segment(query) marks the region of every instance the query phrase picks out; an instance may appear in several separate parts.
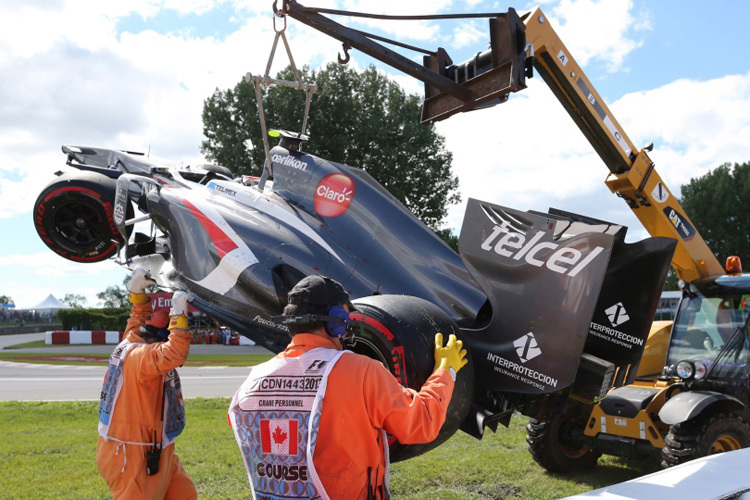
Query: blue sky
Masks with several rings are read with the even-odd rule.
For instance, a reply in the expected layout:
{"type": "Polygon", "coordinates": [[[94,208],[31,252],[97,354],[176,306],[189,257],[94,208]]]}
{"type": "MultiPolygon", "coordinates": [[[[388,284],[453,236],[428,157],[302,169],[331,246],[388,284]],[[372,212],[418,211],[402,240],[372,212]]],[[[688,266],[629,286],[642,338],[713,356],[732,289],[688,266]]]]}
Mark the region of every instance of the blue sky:
{"type": "MultiPolygon", "coordinates": [[[[20,307],[31,307],[52,293],[60,299],[67,293],[82,294],[97,306],[96,293],[121,282],[127,272],[110,262],[86,265],[70,263],[48,250],[34,232],[31,213],[34,200],[55,171],[64,168],[63,143],[146,151],[174,160],[201,161],[201,103],[217,88],[232,88],[246,72],[263,73],[274,36],[269,0],[134,0],[130,2],[59,0],[52,2],[2,2],[0,10],[0,186],[0,293],[12,296],[20,307]]],[[[745,55],[750,4],[743,1],[554,0],[540,3],[544,12],[635,144],[656,143],[652,157],[671,190],[679,194],[679,186],[723,163],[750,161],[750,63],[745,55]]],[[[453,167],[460,180],[463,203],[452,207],[445,225],[458,230],[467,198],[473,197],[521,209],[545,210],[550,206],[594,216],[630,226],[631,239],[647,236],[624,203],[611,195],[603,183],[607,170],[539,77],[503,106],[456,116],[437,125],[454,155],[453,167]]],[[[487,48],[486,21],[391,23],[349,21],[336,17],[339,22],[432,50],[442,45],[457,62],[487,48]]],[[[462,12],[504,12],[510,4],[475,0],[417,0],[410,2],[307,0],[302,4],[367,12],[410,14],[462,12]]],[[[341,44],[290,19],[288,33],[296,64],[316,67],[334,60],[341,44]]],[[[351,66],[359,69],[374,63],[410,92],[422,94],[422,84],[353,50],[351,66]]],[[[280,51],[272,72],[286,65],[286,55],[280,51]]],[[[536,5],[524,2],[511,5],[521,12],[536,5]]]]}

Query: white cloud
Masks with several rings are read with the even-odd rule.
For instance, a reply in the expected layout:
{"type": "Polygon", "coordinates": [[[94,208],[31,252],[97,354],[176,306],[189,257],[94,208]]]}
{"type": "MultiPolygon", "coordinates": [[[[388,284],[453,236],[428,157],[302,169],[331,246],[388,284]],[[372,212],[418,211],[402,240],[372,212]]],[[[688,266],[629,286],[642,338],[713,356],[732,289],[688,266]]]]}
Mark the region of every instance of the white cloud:
{"type": "Polygon", "coordinates": [[[461,23],[454,29],[452,48],[458,49],[469,46],[473,48],[481,46],[481,42],[485,42],[485,46],[480,49],[476,49],[478,51],[486,50],[488,48],[489,38],[489,33],[487,29],[486,23],[480,24],[477,22],[461,23]]]}
{"type": "Polygon", "coordinates": [[[0,268],[23,268],[27,269],[27,274],[32,276],[57,277],[65,277],[69,278],[74,277],[100,275],[103,271],[111,269],[114,264],[108,261],[96,265],[76,263],[63,258],[51,252],[42,252],[34,254],[13,254],[4,256],[0,263],[0,268]]]}
{"type": "MultiPolygon", "coordinates": [[[[642,237],[646,236],[627,205],[613,195],[603,183],[609,171],[548,89],[539,80],[532,80],[526,90],[511,97],[508,103],[485,110],[459,115],[438,124],[438,131],[446,136],[447,147],[454,152],[454,170],[459,177],[463,204],[450,210],[448,226],[460,228],[467,198],[472,197],[520,209],[546,210],[550,205],[626,225],[642,237]]],[[[655,89],[625,95],[609,107],[635,145],[641,146],[652,140],[657,146],[650,156],[656,163],[658,172],[673,192],[679,197],[680,186],[725,162],[745,162],[750,156],[750,73],[705,81],[680,80],[655,89]]]]}
{"type": "MultiPolygon", "coordinates": [[[[0,3],[0,113],[0,219],[30,212],[34,200],[55,171],[65,166],[60,144],[75,144],[146,151],[170,159],[193,161],[200,159],[202,103],[216,88],[231,88],[248,72],[264,72],[274,36],[270,1],[232,0],[236,29],[222,37],[196,36],[193,31],[118,33],[119,23],[130,15],[152,20],[170,8],[182,15],[230,5],[229,0],[136,0],[129,2],[82,0],[32,0],[0,3]]],[[[521,209],[545,210],[550,205],[631,225],[631,232],[640,226],[627,207],[603,185],[607,170],[578,129],[540,79],[530,80],[528,89],[501,106],[457,116],[437,125],[452,152],[464,199],[474,197],[521,209]]],[[[678,194],[679,185],[727,161],[745,162],[750,156],[750,73],[705,81],[681,80],[659,88],[628,94],[609,106],[637,146],[653,140],[657,145],[651,156],[671,189],[678,194]]],[[[651,29],[649,19],[628,0],[563,0],[542,6],[577,62],[614,72],[627,70],[627,55],[642,44],[643,30],[651,29]]],[[[62,294],[86,288],[98,292],[118,280],[101,281],[115,266],[72,264],[48,251],[25,257],[16,254],[0,259],[6,277],[18,269],[40,282],[59,276],[60,282],[37,288],[17,279],[4,281],[33,305],[52,291],[62,294]]],[[[340,23],[367,30],[380,26],[386,35],[432,49],[438,46],[482,50],[486,21],[461,22],[462,29],[444,29],[440,22],[380,22],[333,17],[340,23]]],[[[477,0],[404,2],[317,0],[314,5],[366,12],[410,14],[484,10],[477,0]]],[[[287,32],[296,64],[316,67],[335,60],[341,43],[290,18],[287,32]]],[[[390,75],[409,92],[422,94],[422,83],[395,70],[390,75]]],[[[289,60],[280,42],[271,74],[286,66],[289,60]]],[[[450,209],[449,226],[458,228],[463,218],[463,206],[450,209]]],[[[368,59],[355,51],[349,66],[360,69],[368,64],[368,59]]],[[[507,10],[506,4],[484,2],[495,10],[507,10]]]]}
{"type": "Polygon", "coordinates": [[[40,302],[51,293],[61,300],[67,292],[81,294],[86,297],[88,306],[93,307],[99,303],[96,294],[104,290],[107,286],[120,285],[126,272],[111,261],[107,261],[94,264],[83,264],[71,262],[49,251],[30,254],[16,254],[4,255],[0,262],[0,270],[5,278],[0,286],[0,294],[10,295],[18,308],[30,308],[40,302]]]}
{"type": "Polygon", "coordinates": [[[642,41],[634,37],[638,32],[651,29],[647,13],[638,12],[638,18],[633,12],[633,0],[562,0],[548,12],[544,9],[553,24],[554,29],[563,41],[567,48],[581,66],[585,66],[593,61],[602,64],[612,73],[622,70],[626,56],[635,49],[642,45],[642,41]]]}
{"type": "Polygon", "coordinates": [[[664,157],[656,165],[679,184],[684,184],[692,178],[705,174],[708,169],[714,168],[725,162],[745,162],[750,155],[750,72],[743,75],[731,75],[706,81],[679,80],[653,90],[626,95],[613,105],[614,111],[641,110],[638,114],[630,113],[624,114],[623,127],[636,131],[637,135],[630,137],[637,145],[651,141],[655,143],[654,157],[664,157]]]}

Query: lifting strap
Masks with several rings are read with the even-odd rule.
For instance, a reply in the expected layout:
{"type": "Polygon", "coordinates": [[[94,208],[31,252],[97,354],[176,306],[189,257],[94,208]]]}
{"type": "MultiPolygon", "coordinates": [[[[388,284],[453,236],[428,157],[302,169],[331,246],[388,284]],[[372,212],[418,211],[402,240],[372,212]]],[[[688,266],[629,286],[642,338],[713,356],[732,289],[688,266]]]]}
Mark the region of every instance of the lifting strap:
{"type": "Polygon", "coordinates": [[[255,85],[261,131],[266,159],[258,188],[262,191],[267,179],[273,177],[273,166],[271,157],[261,91],[261,84],[270,85],[279,85],[304,90],[306,94],[305,108],[301,130],[299,136],[305,133],[312,95],[317,89],[317,85],[313,83],[303,83],[294,61],[289,44],[285,35],[287,25],[286,14],[282,11],[274,9],[274,16],[273,20],[275,36],[264,76],[247,73],[244,80],[255,85]],[[282,80],[270,77],[270,70],[280,37],[283,42],[295,77],[295,81],[282,80]],[[277,30],[277,16],[284,19],[283,27],[277,30]]]}

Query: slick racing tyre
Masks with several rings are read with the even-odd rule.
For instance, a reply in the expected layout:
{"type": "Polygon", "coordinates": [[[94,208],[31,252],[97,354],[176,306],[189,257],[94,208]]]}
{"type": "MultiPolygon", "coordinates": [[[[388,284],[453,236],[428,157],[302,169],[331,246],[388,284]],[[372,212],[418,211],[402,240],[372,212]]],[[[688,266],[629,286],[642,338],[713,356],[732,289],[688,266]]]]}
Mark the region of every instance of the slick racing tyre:
{"type": "Polygon", "coordinates": [[[536,462],[550,472],[568,472],[588,470],[594,468],[601,453],[585,444],[576,442],[574,434],[579,430],[582,435],[587,416],[590,414],[591,406],[571,404],[565,413],[554,413],[541,420],[530,419],[527,429],[527,435],[526,439],[529,451],[536,462]]]}
{"type": "Polygon", "coordinates": [[[684,463],[697,458],[717,453],[736,450],[750,446],[750,426],[734,412],[710,412],[698,416],[687,421],[672,425],[665,439],[665,446],[662,450],[662,467],[666,468],[684,463]]]}
{"type": "MultiPolygon", "coordinates": [[[[400,295],[379,295],[358,299],[353,302],[357,311],[351,313],[351,321],[355,335],[353,344],[346,345],[348,349],[380,361],[404,386],[419,391],[434,368],[435,333],[441,332],[446,343],[450,334],[461,336],[458,326],[438,307],[420,298],[400,295]]],[[[445,422],[437,438],[430,443],[415,445],[403,445],[390,436],[390,460],[394,462],[414,457],[440,445],[458,430],[467,414],[473,399],[474,374],[471,361],[457,373],[457,379],[445,422]]]]}
{"type": "MultiPolygon", "coordinates": [[[[113,207],[117,181],[98,173],[80,171],[62,175],[46,186],[35,202],[33,215],[35,228],[40,237],[49,248],[66,259],[78,262],[98,262],[113,256],[117,251],[117,243],[123,243],[122,238],[113,221],[113,207]]],[[[129,205],[127,218],[133,218],[133,209],[129,205]]]]}

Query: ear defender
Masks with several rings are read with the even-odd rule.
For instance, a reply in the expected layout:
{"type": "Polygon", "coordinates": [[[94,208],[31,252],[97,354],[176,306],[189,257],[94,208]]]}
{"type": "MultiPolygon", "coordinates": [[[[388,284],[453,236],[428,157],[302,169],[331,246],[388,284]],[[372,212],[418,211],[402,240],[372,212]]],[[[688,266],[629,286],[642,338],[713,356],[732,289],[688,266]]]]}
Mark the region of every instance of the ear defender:
{"type": "Polygon", "coordinates": [[[339,337],[344,336],[347,331],[350,319],[349,312],[343,307],[338,305],[332,307],[328,312],[328,316],[332,319],[339,319],[339,321],[333,320],[334,321],[329,320],[326,324],[325,329],[330,336],[339,337]]]}

